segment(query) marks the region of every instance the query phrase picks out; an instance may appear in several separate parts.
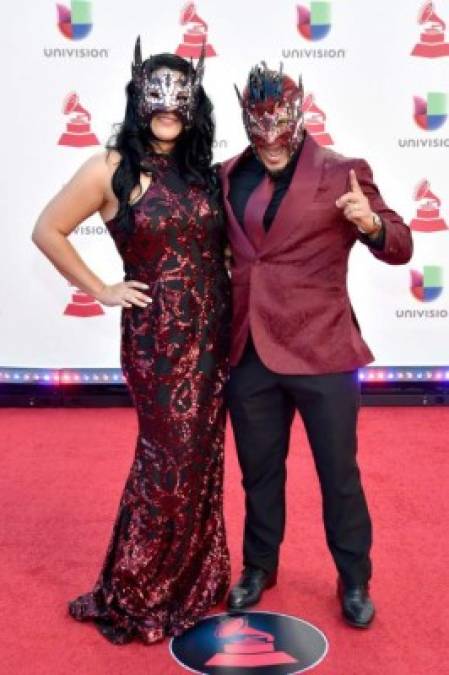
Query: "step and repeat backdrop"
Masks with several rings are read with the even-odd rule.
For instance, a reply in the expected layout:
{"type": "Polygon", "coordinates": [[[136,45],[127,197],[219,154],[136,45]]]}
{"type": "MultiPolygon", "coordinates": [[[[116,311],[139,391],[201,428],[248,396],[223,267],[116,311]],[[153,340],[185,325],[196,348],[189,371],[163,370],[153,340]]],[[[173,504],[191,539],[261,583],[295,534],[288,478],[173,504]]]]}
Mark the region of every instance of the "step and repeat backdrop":
{"type": "MultiPolygon", "coordinates": [[[[386,201],[410,223],[416,248],[410,265],[395,267],[381,264],[359,243],[351,254],[349,291],[365,337],[376,355],[375,368],[365,370],[361,377],[449,379],[449,275],[449,125],[447,121],[449,84],[449,1],[392,0],[275,0],[200,0],[186,4],[181,0],[111,2],[107,0],[73,0],[29,2],[18,0],[3,11],[0,57],[3,65],[2,100],[2,204],[0,372],[3,380],[59,381],[61,377],[91,381],[119,379],[119,308],[106,308],[72,286],[56,272],[31,242],[30,235],[40,210],[85,160],[102,148],[124,115],[124,89],[129,77],[135,36],[141,35],[144,56],[168,50],[196,60],[204,38],[207,45],[205,86],[214,103],[217,127],[214,156],[218,162],[240,152],[247,143],[232,83],[243,87],[248,69],[261,59],[277,68],[282,60],[285,72],[295,78],[302,74],[306,91],[305,108],[307,128],[318,142],[348,156],[367,158],[386,201]]],[[[98,214],[82,224],[71,234],[71,241],[92,269],[109,284],[123,279],[122,263],[98,214]]]]}

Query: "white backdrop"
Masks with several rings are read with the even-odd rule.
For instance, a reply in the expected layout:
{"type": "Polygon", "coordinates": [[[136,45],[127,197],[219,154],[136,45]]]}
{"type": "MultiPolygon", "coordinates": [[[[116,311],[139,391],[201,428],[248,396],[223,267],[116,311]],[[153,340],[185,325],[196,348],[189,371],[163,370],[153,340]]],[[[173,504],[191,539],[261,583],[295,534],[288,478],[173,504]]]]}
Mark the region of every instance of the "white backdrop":
{"type": "MultiPolygon", "coordinates": [[[[204,30],[216,54],[206,60],[205,86],[215,105],[217,126],[216,160],[222,160],[239,152],[247,144],[232,83],[243,86],[248,69],[262,58],[275,67],[282,58],[285,71],[295,78],[302,72],[306,93],[313,94],[316,107],[310,110],[311,122],[323,123],[338,152],[368,159],[385,200],[409,222],[422,210],[414,227],[430,230],[414,232],[415,252],[411,264],[393,268],[376,261],[362,245],[357,245],[351,257],[350,292],[363,332],[381,366],[441,366],[448,363],[449,321],[449,297],[446,281],[449,275],[449,191],[448,187],[449,123],[445,123],[444,96],[449,90],[449,1],[438,0],[421,14],[424,22],[417,21],[423,0],[336,0],[318,3],[289,0],[199,0],[184,26],[180,23],[184,0],[112,2],[108,0],[72,2],[72,23],[83,22],[80,10],[91,11],[91,26],[79,29],[87,35],[76,40],[65,36],[58,25],[56,2],[16,0],[3,10],[0,46],[2,69],[2,206],[0,367],[61,368],[119,368],[119,308],[102,308],[79,296],[36,249],[29,238],[39,211],[85,159],[101,149],[101,145],[70,146],[57,144],[69,124],[68,134],[62,142],[87,143],[84,110],[62,111],[63,102],[72,91],[78,95],[79,104],[91,115],[90,130],[103,145],[124,114],[124,87],[129,77],[135,35],[141,33],[144,56],[163,51],[174,51],[204,30]],[[297,28],[297,5],[330,13],[328,34],[320,40],[307,40],[297,28]],[[430,118],[439,129],[423,130],[414,120],[414,96],[425,100],[431,92],[439,93],[441,118],[430,118]],[[425,303],[410,293],[411,269],[419,273],[431,266],[440,281],[425,303]],[[419,200],[414,200],[417,184],[422,186],[419,200]],[[419,41],[421,55],[410,54],[419,41]]],[[[122,279],[122,263],[98,215],[83,224],[70,238],[91,268],[108,283],[122,279]]]]}

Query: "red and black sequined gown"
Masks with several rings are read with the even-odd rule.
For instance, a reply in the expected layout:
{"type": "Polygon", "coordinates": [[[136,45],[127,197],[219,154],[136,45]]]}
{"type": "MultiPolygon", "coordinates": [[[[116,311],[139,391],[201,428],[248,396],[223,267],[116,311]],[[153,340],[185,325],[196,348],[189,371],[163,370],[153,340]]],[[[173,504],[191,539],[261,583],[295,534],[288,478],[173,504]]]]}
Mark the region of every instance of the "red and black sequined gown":
{"type": "Polygon", "coordinates": [[[171,157],[159,156],[149,189],[134,206],[134,226],[131,233],[124,233],[114,218],[107,225],[124,263],[125,278],[148,283],[153,301],[145,308],[133,307],[122,311],[121,362],[138,415],[139,429],[135,456],[121,499],[105,561],[93,591],[69,602],[69,612],[76,620],[92,620],[109,641],[121,644],[136,638],[148,644],[170,635],[178,635],[193,624],[224,596],[229,583],[230,570],[222,510],[223,460],[225,414],[223,391],[228,372],[229,304],[229,282],[224,263],[224,226],[219,209],[201,189],[186,184],[181,178],[171,157]]]}

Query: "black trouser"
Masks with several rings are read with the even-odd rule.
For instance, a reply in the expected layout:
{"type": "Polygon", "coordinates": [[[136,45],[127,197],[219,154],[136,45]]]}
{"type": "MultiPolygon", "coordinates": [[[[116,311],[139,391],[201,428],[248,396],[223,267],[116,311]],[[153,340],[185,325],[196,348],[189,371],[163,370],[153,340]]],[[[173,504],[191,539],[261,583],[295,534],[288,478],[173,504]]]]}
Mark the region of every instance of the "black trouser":
{"type": "Polygon", "coordinates": [[[313,454],[322,492],[324,522],[327,542],[339,573],[345,584],[349,586],[367,582],[371,575],[370,549],[371,545],[371,523],[356,460],[357,445],[356,426],[360,398],[359,385],[356,371],[322,375],[287,375],[277,374],[264,367],[250,340],[238,366],[232,368],[228,389],[228,401],[246,496],[246,514],[244,538],[244,564],[259,567],[271,573],[277,566],[280,545],[283,539],[285,526],[285,502],[286,458],[288,451],[291,423],[296,408],[301,415],[313,454]]]}

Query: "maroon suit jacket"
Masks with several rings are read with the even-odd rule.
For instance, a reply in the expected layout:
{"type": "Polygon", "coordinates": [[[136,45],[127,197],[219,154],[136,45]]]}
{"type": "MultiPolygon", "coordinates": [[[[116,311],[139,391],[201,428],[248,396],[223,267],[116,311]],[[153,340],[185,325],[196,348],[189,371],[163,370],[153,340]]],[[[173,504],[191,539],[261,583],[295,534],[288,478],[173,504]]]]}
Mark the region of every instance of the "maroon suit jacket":
{"type": "Polygon", "coordinates": [[[403,264],[410,260],[412,253],[412,240],[410,231],[399,215],[387,207],[374,183],[370,167],[365,160],[346,158],[319,145],[307,134],[303,148],[289,188],[259,251],[255,249],[236,219],[229,201],[229,177],[239,161],[248,151],[225,162],[221,168],[225,204],[228,220],[228,234],[233,256],[232,280],[233,294],[233,318],[231,365],[237,365],[243,353],[250,329],[259,357],[271,371],[286,374],[314,374],[340,372],[356,369],[372,361],[374,357],[363,340],[350,304],[347,289],[347,271],[349,252],[358,238],[364,239],[335,205],[336,199],[349,190],[349,169],[354,168],[361,186],[371,205],[372,210],[380,215],[385,225],[385,245],[383,250],[370,249],[374,256],[390,264],[403,264]]]}

